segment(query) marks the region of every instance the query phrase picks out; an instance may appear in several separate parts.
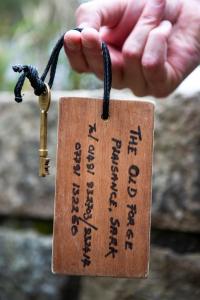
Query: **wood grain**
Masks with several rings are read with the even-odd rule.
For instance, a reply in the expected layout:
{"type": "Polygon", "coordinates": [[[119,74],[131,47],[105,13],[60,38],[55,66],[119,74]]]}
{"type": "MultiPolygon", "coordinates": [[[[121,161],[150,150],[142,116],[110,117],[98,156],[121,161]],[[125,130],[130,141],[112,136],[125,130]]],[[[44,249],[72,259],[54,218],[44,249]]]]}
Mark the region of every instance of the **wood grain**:
{"type": "Polygon", "coordinates": [[[152,156],[153,144],[154,116],[154,105],[150,102],[111,100],[110,107],[110,117],[108,121],[101,120],[102,106],[102,100],[75,98],[61,98],[59,107],[57,165],[53,249],[53,262],[52,266],[53,272],[72,275],[86,275],[140,278],[147,277],[148,272],[149,258],[150,221],[151,201],[152,156]]]}

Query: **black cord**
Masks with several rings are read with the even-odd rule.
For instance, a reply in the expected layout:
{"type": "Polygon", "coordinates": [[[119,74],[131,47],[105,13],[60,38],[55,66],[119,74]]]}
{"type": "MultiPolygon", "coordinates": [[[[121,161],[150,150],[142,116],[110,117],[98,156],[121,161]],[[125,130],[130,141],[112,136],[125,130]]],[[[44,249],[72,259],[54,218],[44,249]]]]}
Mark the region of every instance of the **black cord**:
{"type": "MultiPolygon", "coordinates": [[[[22,102],[22,89],[26,78],[28,78],[32,87],[33,87],[35,95],[39,96],[46,92],[46,88],[45,81],[48,74],[50,72],[48,85],[51,89],[54,82],[57,66],[59,56],[60,52],[64,45],[64,33],[56,44],[52,52],[46,67],[41,77],[39,77],[39,74],[36,68],[30,65],[17,65],[13,66],[14,72],[22,73],[19,78],[15,87],[14,91],[15,97],[15,101],[19,103],[22,102]]],[[[104,85],[103,106],[102,119],[107,120],[109,117],[109,106],[110,94],[112,83],[112,67],[110,55],[107,45],[103,41],[102,46],[102,51],[104,63],[104,85]]],[[[84,29],[80,28],[74,29],[80,32],[84,29]]]]}
{"type": "Polygon", "coordinates": [[[103,41],[102,45],[102,49],[104,61],[104,93],[103,100],[104,98],[103,105],[103,109],[102,118],[103,120],[107,120],[109,117],[109,111],[110,93],[112,85],[112,65],[109,51],[107,46],[103,41]]]}
{"type": "Polygon", "coordinates": [[[38,72],[36,68],[30,65],[20,66],[22,65],[18,65],[13,67],[14,72],[22,73],[18,80],[14,90],[15,97],[15,101],[19,103],[22,102],[22,97],[21,92],[26,78],[28,78],[34,90],[35,95],[39,96],[43,93],[45,92],[46,88],[44,81],[42,81],[39,77],[39,76],[38,72]]]}
{"type": "Polygon", "coordinates": [[[47,76],[49,71],[50,71],[50,75],[49,82],[48,84],[50,88],[52,88],[55,76],[57,64],[60,52],[64,44],[64,33],[59,40],[57,42],[52,52],[47,65],[41,77],[41,80],[44,82],[47,76]]]}

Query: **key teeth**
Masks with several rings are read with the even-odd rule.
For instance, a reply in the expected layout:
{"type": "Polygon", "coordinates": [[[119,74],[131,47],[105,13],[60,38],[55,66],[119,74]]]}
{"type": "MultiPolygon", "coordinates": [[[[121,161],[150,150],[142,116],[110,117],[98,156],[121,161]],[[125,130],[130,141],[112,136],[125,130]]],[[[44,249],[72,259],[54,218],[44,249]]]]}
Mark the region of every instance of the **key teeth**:
{"type": "Polygon", "coordinates": [[[40,177],[45,177],[49,175],[50,175],[50,170],[49,172],[50,166],[50,160],[49,158],[41,157],[40,160],[40,167],[41,165],[40,171],[39,173],[40,177]]]}
{"type": "Polygon", "coordinates": [[[45,166],[49,166],[50,163],[50,159],[48,158],[46,158],[45,162],[45,166]]]}
{"type": "Polygon", "coordinates": [[[45,171],[48,172],[49,172],[49,167],[45,167],[45,171]]]}
{"type": "Polygon", "coordinates": [[[49,169],[50,167],[50,159],[48,158],[46,158],[45,163],[45,169],[46,175],[50,175],[49,169]]]}

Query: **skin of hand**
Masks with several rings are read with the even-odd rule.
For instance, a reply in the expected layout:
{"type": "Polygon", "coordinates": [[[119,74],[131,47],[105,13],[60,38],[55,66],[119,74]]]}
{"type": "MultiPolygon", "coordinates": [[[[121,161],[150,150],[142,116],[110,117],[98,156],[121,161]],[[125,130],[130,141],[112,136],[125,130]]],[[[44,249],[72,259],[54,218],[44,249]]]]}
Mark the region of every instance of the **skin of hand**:
{"type": "Polygon", "coordinates": [[[164,97],[170,94],[198,65],[200,61],[200,0],[105,0],[94,0],[81,5],[76,12],[77,27],[84,28],[81,33],[74,30],[68,31],[65,35],[65,40],[64,44],[66,53],[73,69],[80,73],[87,72],[91,72],[96,74],[101,80],[103,77],[103,67],[101,47],[101,42],[105,41],[109,48],[111,56],[113,73],[113,87],[119,89],[126,88],[130,88],[136,96],[141,96],[152,95],[156,97],[164,97]]]}

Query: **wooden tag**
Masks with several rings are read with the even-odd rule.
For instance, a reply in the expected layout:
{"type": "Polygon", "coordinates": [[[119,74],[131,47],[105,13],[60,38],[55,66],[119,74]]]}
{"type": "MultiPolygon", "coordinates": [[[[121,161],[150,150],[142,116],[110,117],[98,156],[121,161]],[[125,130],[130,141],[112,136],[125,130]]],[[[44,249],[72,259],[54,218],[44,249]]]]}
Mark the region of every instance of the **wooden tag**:
{"type": "Polygon", "coordinates": [[[108,121],[101,120],[102,106],[102,100],[75,98],[64,98],[60,100],[58,134],[57,169],[53,249],[53,272],[74,275],[85,275],[140,278],[147,277],[149,256],[151,192],[154,109],[154,105],[149,102],[110,100],[110,117],[108,121]]]}

